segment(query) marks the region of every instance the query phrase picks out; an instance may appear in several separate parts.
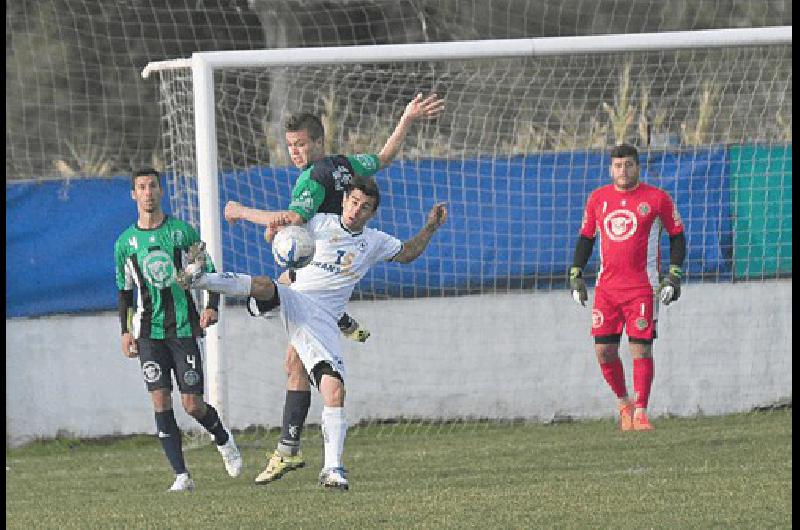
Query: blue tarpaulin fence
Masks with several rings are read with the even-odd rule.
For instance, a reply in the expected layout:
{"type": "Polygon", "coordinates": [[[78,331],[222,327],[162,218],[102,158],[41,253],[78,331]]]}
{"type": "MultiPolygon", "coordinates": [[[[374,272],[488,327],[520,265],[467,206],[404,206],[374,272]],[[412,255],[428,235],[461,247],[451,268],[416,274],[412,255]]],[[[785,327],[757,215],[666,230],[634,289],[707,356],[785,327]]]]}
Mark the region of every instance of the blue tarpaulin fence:
{"type": "MultiPolygon", "coordinates": [[[[413,264],[379,264],[362,281],[357,292],[364,295],[410,296],[525,287],[542,278],[562,278],[569,267],[586,198],[592,190],[609,182],[607,154],[596,152],[568,152],[491,159],[398,161],[376,176],[382,191],[381,208],[372,226],[407,240],[421,227],[432,204],[445,200],[449,207],[448,223],[437,233],[427,251],[413,264]]],[[[115,309],[117,297],[114,276],[113,245],[118,235],[136,219],[128,177],[50,182],[7,184],[7,285],[6,314],[10,317],[115,309]]],[[[675,198],[687,229],[687,276],[730,279],[732,254],[731,195],[727,151],[723,146],[676,153],[656,151],[642,156],[643,180],[665,189],[675,198]]],[[[220,198],[267,209],[286,209],[294,171],[266,169],[222,174],[220,198]],[[253,192],[266,186],[272,193],[253,192]]],[[[275,276],[278,272],[257,229],[224,225],[223,230],[223,269],[275,276]]],[[[598,264],[595,250],[589,269],[598,264]]],[[[665,238],[662,255],[668,255],[665,238]]]]}

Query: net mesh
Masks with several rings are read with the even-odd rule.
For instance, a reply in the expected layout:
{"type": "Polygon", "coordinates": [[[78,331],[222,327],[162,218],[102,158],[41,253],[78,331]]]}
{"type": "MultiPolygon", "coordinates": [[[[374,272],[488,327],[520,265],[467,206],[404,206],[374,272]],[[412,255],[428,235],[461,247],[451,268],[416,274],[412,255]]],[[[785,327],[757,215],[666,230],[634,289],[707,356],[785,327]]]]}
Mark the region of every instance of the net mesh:
{"type": "Polygon", "coordinates": [[[6,179],[39,179],[116,176],[143,165],[163,165],[162,146],[153,131],[160,125],[154,83],[141,79],[140,70],[149,62],[188,56],[195,51],[264,49],[269,48],[450,41],[489,38],[514,38],[791,25],[791,0],[764,2],[760,0],[649,1],[633,0],[355,0],[205,0],[187,3],[156,0],[109,2],[102,0],[20,0],[6,5],[7,62],[6,67],[6,179]]]}
{"type": "MultiPolygon", "coordinates": [[[[450,218],[421,257],[411,265],[379,264],[360,282],[354,294],[351,314],[369,324],[373,311],[387,315],[370,340],[394,352],[403,343],[402,363],[380,359],[376,382],[394,370],[409,376],[395,387],[372,388],[370,359],[349,357],[361,374],[354,395],[382,396],[393,405],[383,407],[369,400],[348,405],[367,432],[418,430],[423,425],[444,429],[478,418],[506,421],[535,416],[552,403],[525,404],[502,390],[529,386],[527,372],[500,364],[518,375],[496,380],[493,371],[464,358],[462,367],[477,395],[492,396],[488,401],[465,399],[461,384],[441,380],[454,367],[433,360],[430,352],[438,347],[468,348],[462,341],[483,343],[476,322],[491,322],[486,351],[526,351],[530,341],[517,332],[527,321],[526,296],[563,289],[585,200],[593,189],[608,182],[608,146],[625,140],[640,147],[644,180],[667,190],[675,199],[685,224],[688,242],[686,283],[772,280],[791,276],[791,69],[791,49],[788,45],[554,57],[220,70],[215,75],[216,116],[220,198],[263,209],[285,209],[299,171],[289,166],[281,125],[287,112],[304,110],[324,116],[328,152],[350,154],[379,151],[408,102],[417,92],[435,92],[446,98],[446,113],[436,122],[415,124],[396,162],[376,176],[382,192],[381,208],[371,225],[407,240],[421,227],[428,209],[437,201],[447,201],[450,218]]],[[[281,364],[281,327],[273,320],[262,342],[251,336],[252,352],[270,351],[257,361],[229,360],[225,372],[231,419],[238,425],[276,425],[284,387],[281,364]]],[[[198,219],[190,71],[181,69],[161,71],[161,102],[173,209],[194,222],[198,219]]],[[[275,277],[280,273],[257,225],[243,223],[223,227],[223,269],[275,277]]],[[[229,320],[227,336],[233,342],[257,328],[229,320]]],[[[558,404],[552,422],[578,414],[583,405],[558,404]]],[[[585,273],[591,285],[597,265],[596,252],[585,273]]],[[[670,255],[664,239],[662,257],[670,255]]]]}
{"type": "MultiPolygon", "coordinates": [[[[738,204],[730,204],[731,183],[743,161],[731,160],[731,146],[758,147],[781,194],[790,187],[790,166],[791,52],[788,46],[492,60],[220,71],[216,76],[217,126],[221,198],[264,209],[285,209],[298,172],[289,166],[281,125],[288,111],[309,111],[323,116],[329,153],[379,153],[407,103],[417,92],[436,92],[447,100],[446,112],[437,122],[417,124],[407,138],[399,159],[377,177],[385,198],[375,224],[404,239],[414,235],[434,201],[447,201],[454,224],[445,227],[430,250],[405,272],[378,265],[357,289],[357,297],[485,293],[525,287],[560,288],[585,199],[594,188],[607,182],[607,146],[626,141],[642,150],[643,179],[671,192],[686,222],[690,241],[686,267],[689,281],[730,279],[733,272],[730,255],[753,262],[755,247],[736,245],[731,219],[738,204]]],[[[187,69],[160,74],[166,150],[169,155],[172,208],[190,221],[197,222],[191,75],[187,69]]],[[[241,224],[224,229],[224,268],[256,274],[278,274],[258,226],[241,224]]],[[[776,253],[773,274],[750,275],[763,278],[780,276],[791,269],[791,251],[776,253]]],[[[775,204],[790,210],[791,202],[775,204]]]]}

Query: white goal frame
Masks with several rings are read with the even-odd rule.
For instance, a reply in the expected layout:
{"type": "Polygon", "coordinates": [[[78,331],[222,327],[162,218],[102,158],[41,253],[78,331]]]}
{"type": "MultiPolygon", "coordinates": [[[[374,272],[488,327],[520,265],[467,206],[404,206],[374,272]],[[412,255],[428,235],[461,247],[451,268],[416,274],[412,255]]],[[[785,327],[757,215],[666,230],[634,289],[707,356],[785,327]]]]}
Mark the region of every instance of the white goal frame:
{"type": "MultiPolygon", "coordinates": [[[[214,71],[223,68],[266,67],[302,65],[361,63],[370,62],[389,63],[434,60],[478,59],[642,51],[790,44],[792,40],[792,26],[770,27],[587,36],[465,41],[437,43],[275,49],[194,53],[191,58],[150,62],[141,73],[147,79],[151,73],[173,69],[191,69],[195,115],[195,140],[201,236],[214,263],[222,265],[221,219],[219,206],[216,127],[215,120],[214,71]]],[[[207,329],[205,345],[209,402],[216,407],[222,417],[227,417],[227,393],[223,358],[224,330],[224,296],[220,302],[220,319],[218,324],[207,329]]]]}

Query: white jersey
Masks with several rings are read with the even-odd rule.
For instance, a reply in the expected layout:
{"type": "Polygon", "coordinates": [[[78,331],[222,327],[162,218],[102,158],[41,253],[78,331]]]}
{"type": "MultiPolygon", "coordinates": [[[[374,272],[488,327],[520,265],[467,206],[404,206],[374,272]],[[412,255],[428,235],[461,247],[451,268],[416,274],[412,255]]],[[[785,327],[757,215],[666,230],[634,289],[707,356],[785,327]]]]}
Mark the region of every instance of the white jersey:
{"type": "Polygon", "coordinates": [[[341,216],[336,214],[320,213],[311,218],[306,226],[315,240],[315,253],[313,261],[308,265],[296,271],[296,278],[291,287],[297,291],[301,291],[317,301],[320,306],[338,320],[344,312],[355,286],[376,262],[390,260],[402,250],[402,241],[379,230],[365,227],[362,232],[352,233],[341,224],[341,216]]]}
{"type": "Polygon", "coordinates": [[[290,343],[294,346],[308,373],[320,362],[326,362],[345,379],[346,373],[341,344],[341,336],[337,322],[343,313],[356,284],[376,262],[390,259],[402,250],[402,241],[378,230],[367,228],[358,233],[352,233],[342,226],[340,216],[335,214],[317,214],[306,224],[316,243],[314,260],[307,266],[297,270],[295,280],[290,287],[276,283],[280,300],[280,310],[290,343]]]}

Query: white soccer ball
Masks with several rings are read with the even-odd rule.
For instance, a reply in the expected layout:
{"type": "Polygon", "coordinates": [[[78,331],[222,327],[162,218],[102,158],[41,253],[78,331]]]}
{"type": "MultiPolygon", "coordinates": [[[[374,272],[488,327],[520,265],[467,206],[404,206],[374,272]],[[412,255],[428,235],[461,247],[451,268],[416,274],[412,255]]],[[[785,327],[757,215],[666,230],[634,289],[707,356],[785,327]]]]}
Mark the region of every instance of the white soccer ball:
{"type": "Polygon", "coordinates": [[[290,225],[279,230],[275,235],[272,241],[272,253],[276,263],[282,268],[291,269],[298,269],[306,266],[312,261],[315,251],[315,242],[309,231],[305,227],[296,225],[290,225]]]}

